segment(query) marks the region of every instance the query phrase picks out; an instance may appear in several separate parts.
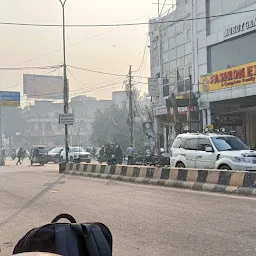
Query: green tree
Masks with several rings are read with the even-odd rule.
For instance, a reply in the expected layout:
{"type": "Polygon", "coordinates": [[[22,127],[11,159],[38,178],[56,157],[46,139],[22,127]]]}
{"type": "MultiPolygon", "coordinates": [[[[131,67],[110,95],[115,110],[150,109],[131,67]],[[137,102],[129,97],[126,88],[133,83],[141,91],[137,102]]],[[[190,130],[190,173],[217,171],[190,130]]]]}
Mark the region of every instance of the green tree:
{"type": "MultiPolygon", "coordinates": [[[[92,130],[91,139],[92,143],[98,146],[101,146],[107,143],[114,143],[121,146],[125,150],[130,143],[130,138],[129,127],[127,122],[128,118],[128,110],[126,106],[120,108],[114,105],[113,105],[108,108],[96,111],[95,118],[92,124],[92,130]]],[[[140,146],[144,145],[143,136],[142,126],[140,121],[136,121],[135,118],[134,131],[135,146],[140,146]]]]}

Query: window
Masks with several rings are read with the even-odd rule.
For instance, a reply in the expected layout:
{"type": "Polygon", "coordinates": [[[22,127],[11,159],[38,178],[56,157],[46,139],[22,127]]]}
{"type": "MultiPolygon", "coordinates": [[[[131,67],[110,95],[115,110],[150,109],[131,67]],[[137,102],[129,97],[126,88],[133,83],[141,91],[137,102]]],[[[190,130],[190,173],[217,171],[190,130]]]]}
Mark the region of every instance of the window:
{"type": "Polygon", "coordinates": [[[208,73],[212,72],[225,69],[230,66],[238,66],[246,63],[250,63],[255,61],[256,57],[255,45],[256,37],[256,31],[234,38],[212,46],[208,48],[208,73]]]}
{"type": "Polygon", "coordinates": [[[188,139],[184,146],[185,149],[190,150],[197,150],[198,148],[198,138],[191,138],[193,139],[188,139]]]}
{"type": "Polygon", "coordinates": [[[182,142],[180,137],[177,137],[173,143],[172,147],[175,148],[180,148],[181,144],[181,142],[182,142]]]}
{"type": "Polygon", "coordinates": [[[186,35],[187,37],[187,41],[190,41],[192,37],[192,34],[191,29],[187,29],[187,35],[186,35]]]}
{"type": "Polygon", "coordinates": [[[184,148],[185,144],[186,144],[187,140],[186,138],[177,137],[173,143],[172,147],[175,148],[184,148]]]}
{"type": "Polygon", "coordinates": [[[183,81],[178,81],[177,84],[177,91],[180,92],[184,92],[184,81],[182,80],[183,81]]]}
{"type": "Polygon", "coordinates": [[[170,92],[169,94],[169,85],[164,85],[163,88],[163,94],[164,98],[165,96],[169,96],[170,92]]]}
{"type": "Polygon", "coordinates": [[[199,138],[199,141],[198,150],[203,151],[205,151],[205,148],[208,147],[212,147],[210,140],[206,138],[199,138]]]}
{"type": "Polygon", "coordinates": [[[175,37],[171,37],[171,39],[170,37],[168,41],[169,49],[174,49],[172,48],[176,49],[176,38],[175,37]]]}
{"type": "Polygon", "coordinates": [[[73,147],[72,149],[71,147],[71,152],[87,152],[81,147],[73,147]]]}
{"type": "Polygon", "coordinates": [[[248,150],[248,146],[245,145],[241,140],[236,137],[226,137],[222,136],[224,137],[213,137],[212,140],[216,148],[220,151],[224,151],[241,150],[248,150]]]}

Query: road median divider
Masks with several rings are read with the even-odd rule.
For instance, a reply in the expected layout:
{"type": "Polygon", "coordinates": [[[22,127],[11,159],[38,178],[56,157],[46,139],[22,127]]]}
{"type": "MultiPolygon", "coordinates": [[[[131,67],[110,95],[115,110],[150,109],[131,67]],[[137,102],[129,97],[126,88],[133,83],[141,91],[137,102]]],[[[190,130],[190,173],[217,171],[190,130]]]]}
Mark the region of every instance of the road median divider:
{"type": "Polygon", "coordinates": [[[149,166],[139,166],[117,165],[91,164],[83,164],[69,163],[65,164],[61,163],[59,167],[59,172],[65,174],[76,175],[106,179],[110,179],[143,184],[149,184],[170,187],[175,187],[182,188],[205,191],[220,192],[236,194],[252,195],[256,196],[256,172],[220,170],[186,169],[170,167],[166,168],[162,168],[149,166]]]}

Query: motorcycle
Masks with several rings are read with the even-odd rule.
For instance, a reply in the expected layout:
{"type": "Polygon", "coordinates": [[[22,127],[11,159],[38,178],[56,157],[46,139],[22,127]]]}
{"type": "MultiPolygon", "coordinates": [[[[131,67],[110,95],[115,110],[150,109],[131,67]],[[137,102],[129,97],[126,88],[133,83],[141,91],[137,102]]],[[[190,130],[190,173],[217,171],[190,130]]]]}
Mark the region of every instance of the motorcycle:
{"type": "Polygon", "coordinates": [[[103,162],[107,162],[106,156],[104,155],[99,155],[98,160],[98,161],[101,165],[103,162]]]}
{"type": "Polygon", "coordinates": [[[166,153],[161,153],[159,154],[154,156],[152,161],[152,165],[157,166],[169,166],[170,164],[170,158],[168,154],[166,153]]]}
{"type": "Polygon", "coordinates": [[[121,165],[123,162],[123,156],[116,156],[115,158],[117,163],[121,165]]]}

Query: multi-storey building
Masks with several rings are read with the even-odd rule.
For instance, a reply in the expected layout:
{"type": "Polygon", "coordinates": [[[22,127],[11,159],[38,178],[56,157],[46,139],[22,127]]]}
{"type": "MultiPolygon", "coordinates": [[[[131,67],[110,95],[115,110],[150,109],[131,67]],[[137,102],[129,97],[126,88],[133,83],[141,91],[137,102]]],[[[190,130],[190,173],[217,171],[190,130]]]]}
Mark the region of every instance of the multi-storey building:
{"type": "Polygon", "coordinates": [[[232,131],[251,146],[255,145],[256,141],[255,102],[256,58],[254,48],[255,31],[256,27],[255,13],[256,1],[248,0],[220,0],[216,1],[206,0],[177,0],[175,8],[165,16],[150,20],[149,31],[150,38],[151,72],[150,90],[152,94],[155,125],[155,129],[158,136],[158,146],[170,147],[171,142],[175,136],[173,100],[169,100],[174,97],[179,105],[177,109],[184,131],[190,130],[194,131],[201,130],[208,125],[212,125],[216,128],[225,128],[231,132],[232,131]],[[189,128],[189,121],[192,122],[189,128]]]}

